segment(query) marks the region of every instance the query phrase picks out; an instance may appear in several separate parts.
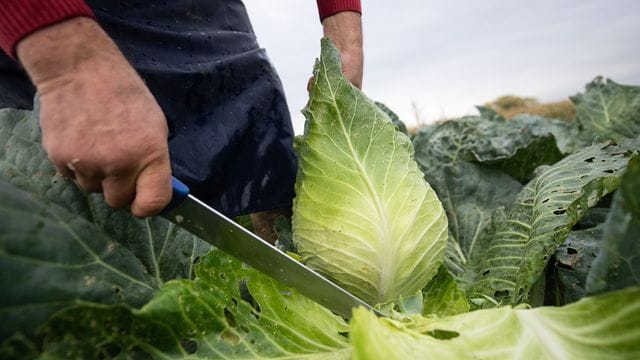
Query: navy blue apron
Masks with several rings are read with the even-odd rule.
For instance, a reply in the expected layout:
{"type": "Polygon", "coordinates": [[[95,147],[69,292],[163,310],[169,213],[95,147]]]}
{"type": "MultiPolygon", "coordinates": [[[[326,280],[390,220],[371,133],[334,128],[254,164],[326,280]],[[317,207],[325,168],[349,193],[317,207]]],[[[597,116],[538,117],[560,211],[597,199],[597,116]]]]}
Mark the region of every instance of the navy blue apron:
{"type": "MultiPolygon", "coordinates": [[[[117,1],[105,0],[87,0],[100,24],[113,39],[144,80],[165,113],[170,129],[169,142],[173,174],[187,184],[194,194],[229,216],[282,207],[289,207],[294,194],[293,189],[297,164],[292,148],[293,130],[281,83],[264,50],[259,48],[244,6],[240,0],[117,1]]],[[[30,108],[34,90],[25,75],[4,55],[0,60],[0,107],[30,108]]]]}

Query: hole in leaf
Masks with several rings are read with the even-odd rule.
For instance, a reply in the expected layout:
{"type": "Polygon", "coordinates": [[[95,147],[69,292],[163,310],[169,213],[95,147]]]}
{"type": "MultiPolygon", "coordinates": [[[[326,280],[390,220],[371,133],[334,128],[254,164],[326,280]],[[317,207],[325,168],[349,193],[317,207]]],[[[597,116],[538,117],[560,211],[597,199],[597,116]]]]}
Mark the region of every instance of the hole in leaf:
{"type": "Polygon", "coordinates": [[[198,256],[197,256],[193,259],[192,263],[193,265],[197,265],[200,261],[200,257],[198,256]]]}
{"type": "Polygon", "coordinates": [[[577,254],[577,250],[573,248],[569,247],[568,247],[566,251],[568,255],[569,254],[577,254]]]}
{"type": "Polygon", "coordinates": [[[585,163],[586,162],[592,163],[594,161],[595,157],[591,157],[587,159],[585,159],[585,163]]]}
{"type": "Polygon", "coordinates": [[[123,289],[120,287],[116,285],[115,284],[112,288],[114,292],[116,297],[120,299],[123,299],[124,297],[123,289]]]}
{"type": "Polygon", "coordinates": [[[556,265],[557,268],[565,269],[566,270],[573,271],[574,269],[573,267],[567,264],[561,262],[557,262],[556,265]]]}
{"type": "Polygon", "coordinates": [[[249,290],[245,280],[241,280],[239,283],[239,289],[240,295],[242,300],[247,302],[253,307],[254,311],[251,312],[256,319],[260,319],[260,315],[261,309],[259,305],[255,299],[254,299],[249,290]]]}
{"type": "Polygon", "coordinates": [[[247,333],[249,333],[249,329],[243,325],[239,326],[239,328],[242,332],[247,333]]]}
{"type": "Polygon", "coordinates": [[[458,332],[454,331],[447,330],[441,329],[435,329],[424,333],[437,339],[446,340],[455,338],[459,336],[460,335],[458,332]]]}
{"type": "Polygon", "coordinates": [[[524,294],[524,288],[519,288],[518,291],[518,295],[521,296],[524,294]]]}
{"type": "Polygon", "coordinates": [[[495,292],[494,295],[495,298],[504,298],[509,296],[509,291],[507,290],[499,290],[495,292]]]}
{"type": "Polygon", "coordinates": [[[181,339],[180,343],[182,347],[188,354],[192,354],[196,353],[198,348],[198,344],[195,340],[191,339],[181,339]]]}
{"type": "Polygon", "coordinates": [[[238,285],[239,287],[239,291],[240,297],[242,300],[247,302],[251,304],[255,302],[255,301],[248,288],[245,280],[241,280],[238,285]]]}
{"type": "Polygon", "coordinates": [[[341,337],[342,336],[345,338],[349,338],[349,333],[347,332],[340,332],[338,333],[341,337]]]}
{"type": "Polygon", "coordinates": [[[545,199],[540,203],[546,203],[551,199],[547,198],[545,199]]]}
{"type": "Polygon", "coordinates": [[[566,209],[558,209],[553,211],[553,214],[557,215],[561,215],[565,213],[566,213],[566,209]]]}
{"type": "Polygon", "coordinates": [[[614,173],[614,170],[612,169],[608,169],[603,171],[606,173],[607,173],[611,174],[614,173]]]}
{"type": "Polygon", "coordinates": [[[227,322],[232,328],[235,328],[237,325],[234,315],[226,308],[224,308],[224,315],[227,322]]]}
{"type": "Polygon", "coordinates": [[[489,274],[490,273],[490,269],[485,270],[482,274],[482,276],[485,276],[489,274]]]}

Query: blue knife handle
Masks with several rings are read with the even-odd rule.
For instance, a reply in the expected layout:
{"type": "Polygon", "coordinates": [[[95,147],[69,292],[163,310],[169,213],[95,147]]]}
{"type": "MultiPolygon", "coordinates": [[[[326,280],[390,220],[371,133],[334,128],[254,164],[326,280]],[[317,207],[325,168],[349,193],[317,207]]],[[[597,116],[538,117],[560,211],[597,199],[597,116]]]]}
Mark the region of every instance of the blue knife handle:
{"type": "Polygon", "coordinates": [[[178,206],[188,195],[190,191],[187,185],[186,185],[176,178],[172,176],[172,198],[171,202],[167,205],[163,211],[165,213],[172,210],[178,206]]]}

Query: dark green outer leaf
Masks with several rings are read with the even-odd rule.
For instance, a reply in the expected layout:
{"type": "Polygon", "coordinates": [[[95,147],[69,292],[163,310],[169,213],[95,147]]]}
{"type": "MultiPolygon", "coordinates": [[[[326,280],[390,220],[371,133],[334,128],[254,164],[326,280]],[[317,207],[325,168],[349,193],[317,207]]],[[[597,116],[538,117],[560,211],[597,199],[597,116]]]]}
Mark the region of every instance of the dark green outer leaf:
{"type": "Polygon", "coordinates": [[[146,353],[156,358],[210,358],[233,359],[274,358],[322,358],[341,359],[348,358],[350,349],[346,339],[339,333],[348,331],[346,323],[339,317],[288,288],[216,250],[208,254],[196,269],[197,277],[195,281],[179,280],[168,282],[143,309],[136,310],[126,306],[82,305],[58,313],[43,331],[47,337],[45,350],[50,354],[71,358],[93,358],[97,354],[132,357],[146,353]]]}
{"type": "Polygon", "coordinates": [[[618,84],[609,79],[605,81],[599,76],[586,86],[586,92],[575,96],[570,99],[576,104],[576,112],[577,120],[584,132],[593,138],[621,140],[627,138],[637,138],[640,134],[640,86],[627,86],[618,84]]]}
{"type": "Polygon", "coordinates": [[[57,175],[42,149],[36,116],[30,111],[6,109],[0,111],[0,179],[6,179],[13,185],[3,182],[2,221],[8,225],[0,228],[0,272],[1,286],[5,291],[0,308],[1,336],[20,330],[29,334],[56,310],[80,300],[102,303],[124,302],[136,306],[144,304],[165,281],[176,278],[191,278],[194,261],[212,247],[160,218],[134,219],[126,210],[112,211],[98,195],[87,196],[72,183],[57,175]]]}
{"type": "Polygon", "coordinates": [[[554,267],[557,282],[559,287],[556,296],[557,305],[567,304],[579,300],[587,295],[585,290],[587,277],[591,269],[592,264],[599,250],[603,232],[602,225],[594,228],[575,231],[572,231],[565,242],[558,248],[553,257],[555,262],[549,265],[554,267]]]}
{"type": "Polygon", "coordinates": [[[484,296],[497,299],[501,303],[518,303],[525,302],[531,287],[543,272],[549,258],[558,246],[564,242],[571,228],[582,216],[588,208],[595,205],[600,198],[617,187],[620,176],[631,154],[630,150],[621,146],[609,144],[596,144],[566,158],[549,168],[525,186],[509,211],[506,219],[495,224],[493,228],[481,237],[477,252],[472,255],[465,279],[470,285],[467,295],[471,297],[484,296]]]}
{"type": "Polygon", "coordinates": [[[562,158],[563,154],[570,150],[569,145],[558,139],[571,138],[571,134],[578,131],[575,125],[561,121],[528,116],[523,116],[508,121],[500,117],[485,118],[481,117],[466,117],[437,124],[432,128],[418,133],[413,140],[416,151],[416,160],[425,174],[436,171],[439,167],[464,161],[480,163],[494,167],[524,182],[530,178],[533,171],[538,165],[554,163],[562,158]]]}
{"type": "Polygon", "coordinates": [[[384,104],[381,102],[377,102],[376,100],[375,105],[376,105],[384,112],[388,115],[392,122],[396,127],[396,129],[406,135],[408,135],[407,127],[406,126],[402,120],[400,120],[399,116],[384,104]]]}
{"type": "Polygon", "coordinates": [[[523,127],[529,129],[534,136],[541,137],[552,135],[555,139],[558,150],[563,154],[571,154],[593,143],[591,137],[584,137],[580,132],[579,126],[575,122],[571,122],[563,120],[552,119],[531,115],[518,115],[509,120],[519,124],[523,127]]]}
{"type": "Polygon", "coordinates": [[[447,214],[449,227],[449,238],[447,250],[445,257],[445,264],[454,276],[461,276],[464,272],[470,256],[478,242],[480,236],[491,222],[494,211],[500,207],[505,207],[512,204],[522,186],[519,182],[507,175],[497,170],[466,162],[461,162],[455,165],[448,165],[426,173],[425,176],[440,198],[447,214]]]}
{"type": "Polygon", "coordinates": [[[0,287],[4,290],[0,302],[0,336],[4,337],[16,331],[30,332],[45,321],[53,312],[82,300],[106,303],[126,302],[139,307],[152,296],[156,285],[144,266],[129,250],[99,231],[95,225],[57,205],[42,203],[27,193],[0,179],[0,197],[2,201],[0,208],[0,287]]]}
{"type": "Polygon", "coordinates": [[[614,198],[611,211],[604,225],[604,234],[599,253],[593,264],[587,280],[587,292],[592,294],[619,289],[634,285],[640,285],[640,156],[636,156],[630,161],[626,172],[622,178],[621,186],[614,198]]]}
{"type": "Polygon", "coordinates": [[[292,230],[291,219],[283,216],[279,216],[275,221],[274,225],[274,229],[276,233],[277,237],[275,245],[281,250],[287,252],[296,252],[292,237],[292,230]]]}

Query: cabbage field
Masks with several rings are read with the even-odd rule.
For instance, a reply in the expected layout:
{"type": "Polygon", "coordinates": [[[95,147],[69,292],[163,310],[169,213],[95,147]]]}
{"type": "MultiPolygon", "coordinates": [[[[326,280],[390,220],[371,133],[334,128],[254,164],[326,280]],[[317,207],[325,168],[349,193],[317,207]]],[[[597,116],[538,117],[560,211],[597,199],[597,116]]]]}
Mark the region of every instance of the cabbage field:
{"type": "Polygon", "coordinates": [[[573,97],[577,115],[576,122],[523,115],[507,120],[489,108],[479,107],[479,115],[428,125],[410,138],[400,120],[386,107],[369,99],[342,76],[339,54],[328,40],[323,40],[321,55],[315,67],[304,135],[296,141],[299,165],[292,219],[277,221],[277,246],[387,314],[383,319],[360,307],[348,321],[219,251],[162,218],[135,219],[127,210],[110,210],[100,195],[87,194],[55,172],[41,146],[36,112],[0,109],[0,359],[142,358],[251,359],[640,359],[640,88],[598,78],[587,84],[585,91],[573,97]]]}

